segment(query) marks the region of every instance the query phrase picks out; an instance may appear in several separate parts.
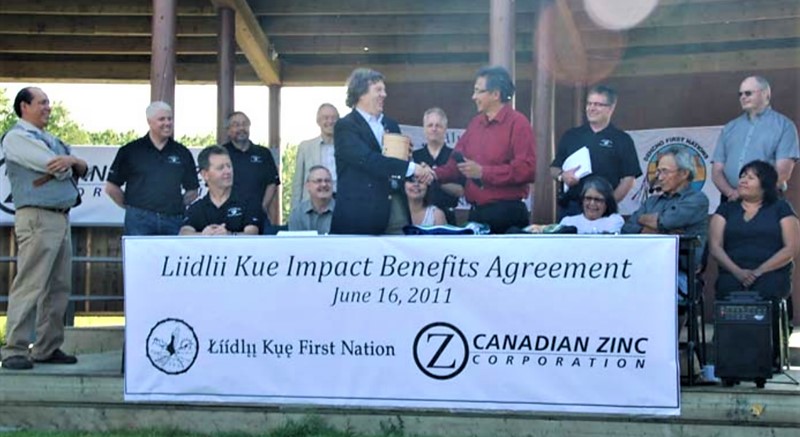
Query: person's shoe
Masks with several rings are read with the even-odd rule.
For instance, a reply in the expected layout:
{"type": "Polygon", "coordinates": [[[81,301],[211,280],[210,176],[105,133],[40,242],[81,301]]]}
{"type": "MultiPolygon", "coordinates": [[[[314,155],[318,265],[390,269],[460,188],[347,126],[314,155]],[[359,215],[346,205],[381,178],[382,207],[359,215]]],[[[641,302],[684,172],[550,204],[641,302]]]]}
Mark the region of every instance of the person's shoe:
{"type": "Polygon", "coordinates": [[[16,355],[8,357],[2,361],[2,368],[10,370],[28,370],[33,368],[33,363],[27,357],[20,355],[16,355]]]}
{"type": "Polygon", "coordinates": [[[50,357],[43,359],[34,359],[34,361],[38,363],[53,364],[76,364],[78,361],[77,357],[70,355],[65,354],[64,352],[57,348],[51,355],[50,357]]]}

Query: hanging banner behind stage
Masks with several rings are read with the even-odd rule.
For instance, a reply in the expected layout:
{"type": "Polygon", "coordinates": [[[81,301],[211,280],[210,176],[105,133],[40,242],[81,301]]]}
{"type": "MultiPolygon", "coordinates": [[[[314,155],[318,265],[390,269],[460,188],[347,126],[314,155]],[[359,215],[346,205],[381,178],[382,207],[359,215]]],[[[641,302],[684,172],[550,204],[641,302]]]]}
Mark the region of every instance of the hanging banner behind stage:
{"type": "Polygon", "coordinates": [[[525,236],[433,237],[290,237],[269,239],[244,237],[128,237],[124,238],[125,318],[125,401],[309,404],[352,406],[677,415],[680,411],[676,326],[677,237],[670,236],[525,236]]]}

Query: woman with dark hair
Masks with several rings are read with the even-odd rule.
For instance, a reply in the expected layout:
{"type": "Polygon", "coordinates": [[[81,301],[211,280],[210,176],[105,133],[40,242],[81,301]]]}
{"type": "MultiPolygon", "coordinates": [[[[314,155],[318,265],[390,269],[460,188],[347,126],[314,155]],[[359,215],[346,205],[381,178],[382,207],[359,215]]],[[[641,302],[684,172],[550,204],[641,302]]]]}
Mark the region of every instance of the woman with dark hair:
{"type": "Polygon", "coordinates": [[[738,200],[721,204],[711,219],[710,226],[709,247],[711,255],[716,259],[720,266],[716,287],[717,299],[724,299],[731,291],[756,290],[762,298],[775,300],[788,297],[791,291],[791,274],[794,259],[800,249],[800,223],[791,205],[777,194],[777,172],[771,164],[763,161],[751,161],[740,170],[737,192],[739,196],[738,200]]]}
{"type": "Polygon", "coordinates": [[[405,192],[408,202],[411,219],[413,225],[422,226],[446,225],[447,221],[443,211],[434,205],[430,204],[429,197],[429,187],[425,184],[423,184],[414,178],[407,178],[405,182],[405,192]]]}
{"type": "Polygon", "coordinates": [[[780,301],[791,295],[791,275],[794,260],[800,249],[800,222],[790,204],[779,196],[777,188],[778,175],[774,167],[765,161],[751,161],[740,170],[737,190],[738,200],[722,203],[711,218],[709,230],[709,252],[718,262],[719,270],[716,286],[716,299],[721,300],[726,298],[733,292],[747,290],[757,292],[760,298],[772,301],[773,315],[773,361],[777,367],[781,367],[780,359],[781,337],[778,313],[780,301]]]}
{"type": "Polygon", "coordinates": [[[582,206],[582,214],[564,217],[561,221],[560,225],[572,226],[576,227],[578,234],[618,233],[624,224],[624,219],[617,211],[617,205],[614,195],[614,191],[610,183],[602,177],[596,176],[590,176],[584,180],[580,198],[582,206]]]}

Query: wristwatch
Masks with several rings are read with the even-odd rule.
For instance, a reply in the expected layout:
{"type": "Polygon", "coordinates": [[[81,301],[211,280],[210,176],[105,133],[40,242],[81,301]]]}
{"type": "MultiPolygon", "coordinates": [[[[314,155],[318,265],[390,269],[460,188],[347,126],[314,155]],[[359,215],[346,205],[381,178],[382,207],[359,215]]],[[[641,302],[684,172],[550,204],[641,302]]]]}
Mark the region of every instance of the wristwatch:
{"type": "Polygon", "coordinates": [[[563,176],[562,178],[563,171],[561,174],[560,172],[556,178],[557,181],[559,182],[563,182],[563,176]]]}

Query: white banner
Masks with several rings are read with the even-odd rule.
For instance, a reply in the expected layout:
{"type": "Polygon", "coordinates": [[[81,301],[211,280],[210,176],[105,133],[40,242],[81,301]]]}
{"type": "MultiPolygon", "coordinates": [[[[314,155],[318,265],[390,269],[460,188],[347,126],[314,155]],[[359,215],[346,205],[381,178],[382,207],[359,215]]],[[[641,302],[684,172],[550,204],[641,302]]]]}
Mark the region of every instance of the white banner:
{"type": "MultiPolygon", "coordinates": [[[[82,226],[122,226],[124,218],[124,210],[116,205],[106,193],[104,189],[109,170],[119,148],[115,146],[72,146],[72,154],[88,162],[89,168],[86,176],[78,180],[78,186],[82,196],[82,204],[70,211],[70,220],[73,225],[82,226]]],[[[13,225],[14,219],[14,208],[8,179],[6,173],[4,156],[0,155],[0,225],[13,225]]],[[[188,148],[196,160],[202,148],[188,148]]],[[[205,185],[198,173],[201,196],[205,189],[205,185]]]]}
{"type": "Polygon", "coordinates": [[[672,236],[635,236],[337,237],[262,237],[125,237],[123,242],[126,309],[125,401],[253,403],[541,411],[673,415],[680,413],[676,318],[677,239],[672,236]]]}

